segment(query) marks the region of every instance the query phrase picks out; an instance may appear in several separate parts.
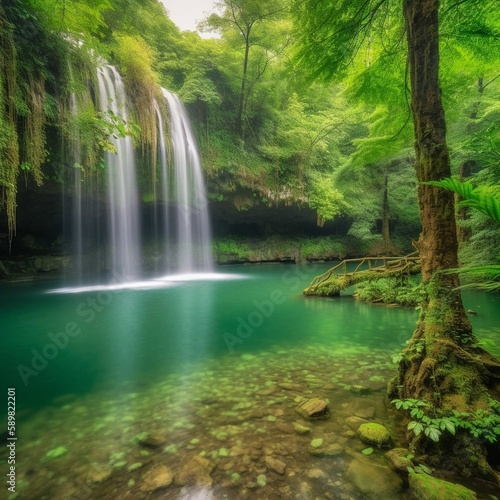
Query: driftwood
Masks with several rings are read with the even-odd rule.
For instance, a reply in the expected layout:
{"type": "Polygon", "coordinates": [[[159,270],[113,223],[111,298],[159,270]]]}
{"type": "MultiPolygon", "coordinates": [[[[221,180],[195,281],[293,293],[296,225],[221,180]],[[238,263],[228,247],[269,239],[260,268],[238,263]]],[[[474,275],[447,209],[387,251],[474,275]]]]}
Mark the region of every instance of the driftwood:
{"type": "Polygon", "coordinates": [[[376,280],[376,279],[419,274],[421,271],[421,266],[419,258],[415,253],[404,257],[369,257],[357,259],[348,259],[344,260],[321,275],[316,277],[304,291],[304,295],[309,296],[339,296],[341,291],[360,282],[376,280]],[[348,264],[352,265],[357,264],[353,270],[348,270],[348,264]]]}

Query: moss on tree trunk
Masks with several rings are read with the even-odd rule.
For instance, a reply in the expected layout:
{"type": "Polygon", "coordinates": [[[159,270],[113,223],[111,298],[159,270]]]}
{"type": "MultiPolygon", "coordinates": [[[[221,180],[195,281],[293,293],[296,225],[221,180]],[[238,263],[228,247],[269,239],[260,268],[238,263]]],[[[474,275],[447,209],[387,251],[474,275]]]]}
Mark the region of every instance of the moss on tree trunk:
{"type": "MultiPolygon", "coordinates": [[[[389,389],[390,397],[422,399],[428,401],[436,408],[443,410],[473,411],[478,408],[487,408],[488,395],[498,396],[500,377],[500,363],[478,346],[463,306],[457,274],[442,272],[458,267],[454,198],[453,193],[420,183],[418,194],[423,231],[417,243],[421,261],[423,281],[428,285],[428,296],[423,306],[417,327],[403,357],[397,378],[389,389]]],[[[403,0],[403,10],[406,24],[415,139],[416,168],[419,183],[451,176],[450,164],[446,138],[445,119],[438,80],[439,60],[438,0],[403,0]]],[[[488,463],[489,458],[486,446],[476,447],[468,453],[462,454],[456,465],[464,472],[479,474],[499,482],[499,476],[488,463]],[[474,455],[478,460],[469,460],[474,455]]],[[[436,445],[419,436],[414,443],[420,453],[431,453],[437,465],[449,457],[450,445],[443,440],[436,445]]]]}

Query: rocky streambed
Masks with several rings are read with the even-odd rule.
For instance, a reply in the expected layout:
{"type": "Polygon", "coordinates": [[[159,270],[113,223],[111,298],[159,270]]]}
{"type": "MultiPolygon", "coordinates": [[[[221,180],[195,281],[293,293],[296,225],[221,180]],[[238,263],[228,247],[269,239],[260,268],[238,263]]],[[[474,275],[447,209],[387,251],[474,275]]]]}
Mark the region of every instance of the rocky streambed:
{"type": "Polygon", "coordinates": [[[30,412],[19,423],[18,460],[18,489],[13,498],[46,499],[131,499],[152,498],[275,499],[292,498],[315,499],[402,498],[404,487],[402,478],[390,468],[385,449],[363,442],[358,435],[359,426],[368,422],[383,424],[391,433],[391,447],[403,442],[400,428],[385,401],[386,382],[395,371],[386,351],[337,344],[334,351],[322,346],[271,350],[252,354],[228,355],[206,364],[185,366],[182,373],[173,373],[161,379],[118,383],[112,387],[104,387],[87,394],[62,396],[45,408],[30,412]],[[312,416],[301,410],[312,400],[327,403],[327,410],[312,416]]]}

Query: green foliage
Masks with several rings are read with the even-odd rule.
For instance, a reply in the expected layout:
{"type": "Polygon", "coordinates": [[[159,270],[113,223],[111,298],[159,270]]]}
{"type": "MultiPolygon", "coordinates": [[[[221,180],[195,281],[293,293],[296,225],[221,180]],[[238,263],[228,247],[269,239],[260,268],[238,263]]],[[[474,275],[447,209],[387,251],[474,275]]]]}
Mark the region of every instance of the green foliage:
{"type": "Polygon", "coordinates": [[[489,400],[490,410],[479,409],[474,412],[459,412],[453,409],[451,414],[435,416],[434,418],[427,413],[425,409],[429,409],[430,413],[438,413],[427,403],[417,399],[395,399],[390,402],[397,408],[408,412],[412,420],[408,424],[407,428],[412,431],[418,437],[422,432],[431,440],[438,443],[441,438],[444,431],[454,436],[459,429],[464,431],[476,438],[484,438],[490,443],[494,443],[498,442],[500,434],[500,403],[492,399],[489,400]]]}
{"type": "Polygon", "coordinates": [[[342,193],[335,188],[332,179],[325,176],[320,176],[318,175],[313,177],[313,179],[310,183],[310,189],[308,197],[310,207],[316,210],[317,214],[317,222],[318,226],[322,227],[326,221],[333,220],[346,206],[342,193]]]}
{"type": "Polygon", "coordinates": [[[384,278],[372,281],[356,284],[354,295],[360,300],[366,302],[382,302],[388,304],[395,304],[403,306],[417,306],[421,304],[425,297],[425,287],[421,281],[415,277],[400,277],[396,278],[384,278]]]}
{"type": "Polygon", "coordinates": [[[255,262],[279,260],[300,262],[321,261],[342,258],[345,254],[345,245],[340,238],[328,237],[304,237],[290,238],[274,236],[265,239],[239,238],[234,237],[218,238],[213,241],[213,252],[218,263],[239,262],[255,262]]]}
{"type": "MultiPolygon", "coordinates": [[[[454,178],[447,178],[440,181],[428,182],[432,185],[453,191],[463,198],[459,205],[465,206],[473,208],[486,215],[496,223],[500,223],[500,186],[484,186],[474,187],[471,182],[466,182],[460,181],[454,178]]],[[[489,264],[487,265],[471,265],[463,267],[460,272],[463,276],[471,282],[467,286],[484,289],[488,291],[496,290],[500,289],[500,265],[489,264]]],[[[482,244],[484,245],[485,241],[485,236],[483,232],[482,244]]],[[[492,233],[498,237],[498,230],[492,233]]]]}
{"type": "Polygon", "coordinates": [[[447,178],[439,181],[429,181],[427,184],[450,190],[456,193],[465,200],[460,201],[459,205],[476,209],[484,213],[500,224],[500,186],[492,187],[473,187],[472,183],[460,181],[454,178],[447,178]]]}

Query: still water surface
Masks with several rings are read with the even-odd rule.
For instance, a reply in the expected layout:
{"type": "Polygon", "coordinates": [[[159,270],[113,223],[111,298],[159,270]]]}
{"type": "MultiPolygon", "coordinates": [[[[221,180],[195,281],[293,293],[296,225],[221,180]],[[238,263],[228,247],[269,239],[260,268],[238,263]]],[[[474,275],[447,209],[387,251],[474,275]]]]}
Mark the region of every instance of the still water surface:
{"type": "MultiPolygon", "coordinates": [[[[396,475],[387,469],[382,449],[367,458],[360,452],[368,446],[358,441],[352,417],[383,423],[390,428],[396,444],[403,439],[393,414],[384,401],[385,382],[396,372],[391,358],[412,334],[418,315],[416,310],[365,305],[347,295],[336,299],[303,298],[301,292],[314,276],[324,271],[328,266],[271,265],[222,267],[218,279],[157,281],[122,289],[90,289],[76,293],[54,293],[62,284],[48,281],[2,285],[1,375],[7,386],[16,388],[18,447],[18,498],[338,498],[403,498],[404,488],[396,475]],[[303,397],[329,399],[331,418],[321,421],[307,422],[294,410],[303,397]],[[370,467],[378,467],[381,485],[370,476],[370,467]]],[[[499,296],[467,291],[464,304],[479,313],[471,318],[477,335],[499,356],[499,296]]]]}

